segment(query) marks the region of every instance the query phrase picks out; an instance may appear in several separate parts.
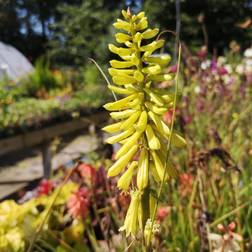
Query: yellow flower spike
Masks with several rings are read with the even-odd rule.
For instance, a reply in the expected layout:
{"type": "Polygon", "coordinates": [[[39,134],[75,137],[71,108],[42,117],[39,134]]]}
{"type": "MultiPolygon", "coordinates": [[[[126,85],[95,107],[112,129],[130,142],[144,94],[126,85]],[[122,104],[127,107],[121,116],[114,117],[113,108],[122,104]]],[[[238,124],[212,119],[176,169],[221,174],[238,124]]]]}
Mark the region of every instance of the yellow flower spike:
{"type": "Polygon", "coordinates": [[[102,130],[109,133],[113,133],[118,131],[122,129],[121,128],[122,122],[117,122],[119,123],[116,123],[103,127],[102,130]]]}
{"type": "Polygon", "coordinates": [[[130,205],[127,212],[125,219],[124,225],[118,230],[121,231],[126,231],[126,236],[128,237],[130,234],[134,236],[136,235],[138,230],[139,230],[139,208],[141,204],[141,200],[142,192],[140,191],[133,191],[131,194],[131,200],[130,205]]]}
{"type": "Polygon", "coordinates": [[[125,130],[133,127],[134,124],[138,119],[141,113],[141,111],[136,111],[136,112],[132,114],[129,118],[122,122],[120,128],[121,130],[125,130]]]}
{"type": "MultiPolygon", "coordinates": [[[[151,233],[152,223],[148,219],[153,215],[153,199],[151,195],[152,190],[163,180],[164,173],[167,171],[165,179],[171,178],[177,176],[177,170],[169,161],[165,167],[167,151],[166,148],[168,140],[171,134],[169,127],[164,124],[162,116],[173,103],[174,97],[173,91],[161,90],[153,87],[155,82],[174,79],[174,75],[170,74],[165,74],[165,68],[171,59],[168,54],[153,55],[153,52],[164,46],[164,40],[156,40],[159,30],[158,28],[148,29],[148,21],[143,11],[133,16],[129,11],[123,10],[122,14],[125,20],[118,19],[114,26],[116,29],[127,31],[124,33],[119,31],[115,36],[116,40],[120,45],[109,44],[109,50],[118,55],[122,60],[110,60],[111,67],[108,71],[112,78],[114,85],[109,84],[109,89],[118,94],[123,96],[120,100],[106,104],[104,108],[111,112],[110,116],[118,122],[103,128],[108,132],[119,132],[106,140],[110,143],[118,143],[122,145],[115,155],[116,162],[108,169],[108,176],[116,176],[126,169],[118,181],[118,187],[123,190],[128,190],[132,181],[134,176],[136,176],[136,187],[139,188],[131,193],[131,202],[126,215],[124,225],[119,230],[125,230],[127,236],[131,235],[135,236],[139,231],[149,226],[150,230],[145,230],[149,239],[151,233]],[[139,152],[140,154],[139,161],[132,161],[133,156],[139,152]]],[[[174,146],[181,146],[185,143],[183,138],[175,133],[172,134],[171,143],[174,146]]],[[[150,243],[150,240],[145,240],[145,242],[150,243]]]]}
{"type": "Polygon", "coordinates": [[[149,155],[148,151],[144,148],[143,148],[140,153],[139,161],[138,164],[137,181],[137,186],[139,190],[142,190],[147,187],[149,179],[149,155]]]}
{"type": "Polygon", "coordinates": [[[107,143],[112,144],[116,143],[126,138],[131,135],[134,131],[134,129],[132,128],[130,128],[121,133],[117,135],[110,137],[107,139],[106,140],[107,143]]]}
{"type": "Polygon", "coordinates": [[[153,29],[148,29],[142,33],[142,38],[145,39],[150,39],[154,37],[159,33],[159,29],[157,28],[153,29]]]}
{"type": "Polygon", "coordinates": [[[128,109],[126,110],[115,112],[111,112],[110,114],[111,118],[115,119],[116,120],[128,118],[130,116],[137,111],[134,110],[132,109],[128,109]]]}
{"type": "Polygon", "coordinates": [[[138,131],[136,131],[133,135],[128,138],[123,145],[118,151],[115,156],[116,160],[117,159],[121,157],[126,154],[131,147],[135,145],[136,145],[136,144],[142,133],[138,131]]]}
{"type": "Polygon", "coordinates": [[[149,148],[153,150],[156,150],[160,149],[160,143],[157,137],[156,137],[152,128],[151,125],[148,124],[146,128],[146,134],[149,148]]]}
{"type": "Polygon", "coordinates": [[[138,146],[136,145],[135,145],[123,156],[119,159],[109,168],[108,172],[108,176],[111,177],[116,176],[127,166],[129,162],[138,150],[138,146]]]}
{"type": "Polygon", "coordinates": [[[138,162],[137,161],[133,161],[129,166],[122,176],[120,178],[117,183],[118,188],[122,190],[126,191],[128,190],[131,183],[134,172],[134,171],[138,165],[138,162]]]}

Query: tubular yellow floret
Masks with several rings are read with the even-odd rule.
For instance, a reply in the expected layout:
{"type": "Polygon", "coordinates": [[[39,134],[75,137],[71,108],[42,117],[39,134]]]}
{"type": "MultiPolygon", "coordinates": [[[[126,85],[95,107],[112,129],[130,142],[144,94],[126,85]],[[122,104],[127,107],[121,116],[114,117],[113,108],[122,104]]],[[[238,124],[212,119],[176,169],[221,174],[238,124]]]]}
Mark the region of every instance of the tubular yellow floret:
{"type": "Polygon", "coordinates": [[[160,148],[160,143],[158,139],[155,135],[151,126],[152,125],[147,125],[146,129],[146,133],[148,145],[150,149],[155,150],[161,149],[160,148]]]}
{"type": "Polygon", "coordinates": [[[107,139],[106,140],[107,143],[112,144],[116,143],[126,138],[131,135],[134,131],[134,129],[132,128],[130,128],[117,135],[110,137],[107,139]]]}
{"type": "Polygon", "coordinates": [[[128,152],[129,149],[134,145],[135,145],[142,133],[141,133],[138,131],[136,131],[132,136],[127,139],[127,140],[119,150],[116,154],[115,156],[116,158],[117,159],[128,152]]]}
{"type": "Polygon", "coordinates": [[[153,28],[155,29],[148,29],[142,33],[142,37],[145,39],[150,39],[154,37],[159,33],[159,29],[157,28],[153,28]]]}
{"type": "Polygon", "coordinates": [[[112,91],[113,91],[118,94],[122,94],[127,95],[131,94],[135,91],[133,91],[129,89],[119,87],[111,85],[108,85],[108,88],[112,91]]]}
{"type": "Polygon", "coordinates": [[[129,23],[120,19],[117,19],[117,23],[116,21],[113,25],[115,28],[124,30],[128,32],[130,32],[131,27],[129,23]]]}
{"type": "Polygon", "coordinates": [[[108,171],[108,175],[109,177],[116,176],[127,166],[129,162],[132,158],[136,152],[139,146],[135,145],[123,156],[119,159],[112,165],[108,171]]]}
{"type": "Polygon", "coordinates": [[[135,78],[128,75],[117,75],[119,76],[114,76],[113,78],[113,82],[118,85],[123,85],[132,84],[136,83],[136,82],[135,78]]]}
{"type": "Polygon", "coordinates": [[[117,122],[119,123],[116,123],[103,127],[102,130],[109,133],[113,133],[119,131],[121,128],[122,123],[121,122],[117,122]]]}
{"type": "Polygon", "coordinates": [[[134,111],[136,112],[132,114],[127,120],[123,121],[120,127],[121,130],[125,130],[133,127],[134,123],[136,122],[139,117],[141,113],[141,111],[134,111]]]}
{"type": "Polygon", "coordinates": [[[147,125],[148,117],[147,113],[144,109],[141,114],[138,122],[136,126],[137,130],[142,132],[145,131],[147,125]]]}
{"type": "Polygon", "coordinates": [[[142,190],[147,187],[149,178],[149,154],[148,152],[144,147],[141,151],[139,159],[138,167],[137,180],[137,186],[139,190],[142,190]]]}
{"type": "Polygon", "coordinates": [[[116,120],[128,118],[129,116],[136,112],[137,111],[132,109],[128,109],[126,110],[115,112],[111,112],[110,114],[111,118],[116,119],[116,120]]]}
{"type": "Polygon", "coordinates": [[[108,103],[103,106],[106,110],[113,111],[120,110],[128,107],[129,103],[129,101],[133,100],[137,95],[136,93],[133,94],[120,100],[113,102],[108,103]]]}
{"type": "Polygon", "coordinates": [[[151,151],[151,153],[154,163],[157,173],[159,177],[160,181],[162,181],[164,175],[165,169],[164,170],[164,165],[161,161],[159,157],[156,152],[157,151],[151,151]]]}
{"type": "Polygon", "coordinates": [[[125,191],[127,191],[129,188],[134,172],[135,168],[137,167],[138,163],[137,161],[133,161],[124,173],[120,178],[118,181],[117,185],[119,189],[121,189],[125,191]]]}

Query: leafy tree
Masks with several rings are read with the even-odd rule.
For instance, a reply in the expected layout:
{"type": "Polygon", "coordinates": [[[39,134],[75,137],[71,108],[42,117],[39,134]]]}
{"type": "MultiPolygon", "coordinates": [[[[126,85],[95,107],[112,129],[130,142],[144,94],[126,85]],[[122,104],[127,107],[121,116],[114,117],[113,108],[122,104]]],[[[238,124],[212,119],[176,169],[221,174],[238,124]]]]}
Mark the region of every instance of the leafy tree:
{"type": "Polygon", "coordinates": [[[85,0],[78,5],[66,4],[59,6],[59,11],[62,17],[62,19],[53,26],[54,33],[53,35],[53,39],[50,43],[51,48],[50,55],[55,62],[73,65],[83,65],[87,59],[87,58],[92,57],[102,62],[108,57],[107,43],[111,40],[110,34],[112,33],[112,23],[115,17],[119,16],[119,11],[123,4],[123,1],[113,0],[114,1],[98,0],[85,0]]]}
{"type": "Polygon", "coordinates": [[[46,45],[50,39],[51,33],[49,25],[51,23],[61,19],[61,15],[57,9],[58,5],[64,3],[68,3],[75,4],[80,3],[81,0],[0,0],[0,41],[11,44],[17,48],[21,51],[28,57],[34,61],[42,54],[44,54],[47,48],[46,45]]]}

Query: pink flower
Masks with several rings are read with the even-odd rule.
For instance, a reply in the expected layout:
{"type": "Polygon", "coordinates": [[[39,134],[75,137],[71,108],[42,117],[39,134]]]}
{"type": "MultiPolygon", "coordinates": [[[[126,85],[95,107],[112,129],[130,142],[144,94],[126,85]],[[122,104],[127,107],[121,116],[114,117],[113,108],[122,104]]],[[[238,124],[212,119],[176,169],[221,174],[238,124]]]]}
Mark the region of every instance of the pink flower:
{"type": "Polygon", "coordinates": [[[169,206],[162,206],[164,207],[159,207],[157,211],[157,218],[158,222],[162,222],[170,213],[171,211],[171,207],[169,206]]]}
{"type": "Polygon", "coordinates": [[[224,75],[228,73],[228,72],[225,67],[220,67],[218,68],[218,72],[220,75],[224,75]]]}
{"type": "Polygon", "coordinates": [[[53,190],[55,186],[53,182],[49,180],[45,179],[42,179],[39,184],[37,188],[37,192],[38,196],[45,195],[49,195],[53,190]]]}
{"type": "Polygon", "coordinates": [[[192,174],[188,173],[182,173],[179,178],[179,191],[181,196],[184,197],[191,194],[193,186],[194,178],[192,174]]]}
{"type": "Polygon", "coordinates": [[[77,168],[81,176],[88,185],[94,184],[96,180],[96,170],[92,165],[83,163],[79,165],[78,168],[77,168]]]}
{"type": "Polygon", "coordinates": [[[176,73],[177,69],[177,65],[173,65],[169,68],[169,72],[172,73],[176,73]]]}
{"type": "Polygon", "coordinates": [[[73,193],[67,203],[67,205],[68,211],[73,218],[85,218],[88,212],[88,209],[90,201],[90,194],[87,188],[80,188],[77,192],[73,193]]]}
{"type": "Polygon", "coordinates": [[[163,119],[166,124],[170,124],[172,120],[173,110],[173,108],[171,108],[163,115],[163,119]]]}

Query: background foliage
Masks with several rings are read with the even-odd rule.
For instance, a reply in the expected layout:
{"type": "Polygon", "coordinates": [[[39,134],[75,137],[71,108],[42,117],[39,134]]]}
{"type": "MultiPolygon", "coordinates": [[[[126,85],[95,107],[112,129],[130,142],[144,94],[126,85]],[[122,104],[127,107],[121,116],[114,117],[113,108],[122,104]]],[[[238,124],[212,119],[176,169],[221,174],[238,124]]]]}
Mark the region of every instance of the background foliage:
{"type": "MultiPolygon", "coordinates": [[[[158,26],[163,30],[167,29],[175,30],[176,16],[175,0],[162,1],[140,0],[131,1],[119,0],[115,1],[95,0],[46,0],[0,0],[0,40],[15,46],[24,53],[27,57],[33,61],[42,54],[47,53],[54,63],[64,65],[84,65],[88,57],[93,57],[103,64],[109,57],[106,45],[114,31],[111,29],[113,20],[118,17],[118,10],[125,7],[129,4],[135,10],[144,9],[149,17],[152,25],[158,26]]],[[[200,1],[194,0],[181,0],[181,38],[188,46],[193,47],[208,43],[211,52],[215,48],[221,52],[226,48],[232,40],[237,40],[244,48],[249,46],[252,36],[252,27],[248,25],[251,21],[252,12],[251,1],[247,0],[204,0],[200,1]]]]}

